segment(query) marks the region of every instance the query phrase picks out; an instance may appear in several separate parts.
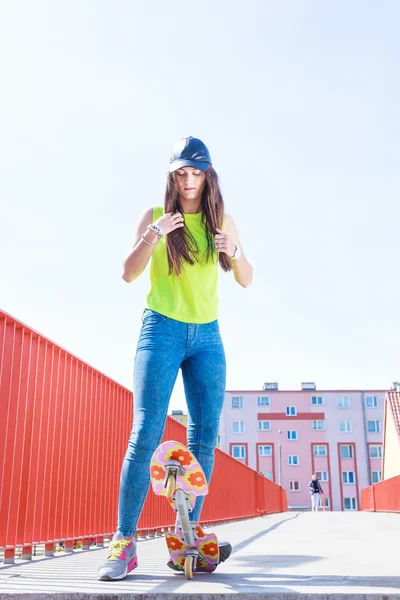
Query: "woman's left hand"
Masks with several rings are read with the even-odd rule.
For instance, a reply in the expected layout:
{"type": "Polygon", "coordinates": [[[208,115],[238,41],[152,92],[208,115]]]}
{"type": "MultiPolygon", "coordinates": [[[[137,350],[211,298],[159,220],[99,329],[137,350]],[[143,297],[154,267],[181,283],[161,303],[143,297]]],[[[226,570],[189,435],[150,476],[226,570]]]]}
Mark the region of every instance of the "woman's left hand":
{"type": "Polygon", "coordinates": [[[236,246],[226,234],[217,228],[217,233],[215,236],[215,247],[218,252],[222,252],[226,254],[231,258],[234,254],[236,246]]]}

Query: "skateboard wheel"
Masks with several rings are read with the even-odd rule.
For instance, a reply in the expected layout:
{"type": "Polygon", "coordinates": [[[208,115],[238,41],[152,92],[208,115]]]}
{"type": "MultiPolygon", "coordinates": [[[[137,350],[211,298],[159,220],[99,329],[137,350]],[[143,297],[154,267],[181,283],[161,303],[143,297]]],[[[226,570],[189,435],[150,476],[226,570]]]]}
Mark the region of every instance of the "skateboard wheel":
{"type": "Polygon", "coordinates": [[[165,495],[167,498],[171,498],[174,492],[175,488],[175,479],[174,474],[170,473],[167,480],[165,491],[165,495]]]}
{"type": "Polygon", "coordinates": [[[186,579],[190,580],[193,579],[193,556],[186,556],[184,566],[184,570],[186,579]]]}

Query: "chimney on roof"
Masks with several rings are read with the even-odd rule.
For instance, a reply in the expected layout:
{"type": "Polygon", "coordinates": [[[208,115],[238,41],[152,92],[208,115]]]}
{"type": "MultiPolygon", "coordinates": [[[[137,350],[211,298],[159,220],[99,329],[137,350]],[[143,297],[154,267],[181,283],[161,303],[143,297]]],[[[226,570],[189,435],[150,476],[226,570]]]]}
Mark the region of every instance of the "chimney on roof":
{"type": "Polygon", "coordinates": [[[396,391],[400,392],[400,382],[396,381],[397,382],[393,382],[392,386],[392,390],[395,391],[396,391]]]}
{"type": "Polygon", "coordinates": [[[265,382],[263,385],[263,390],[273,390],[277,391],[278,389],[278,382],[265,382]]]}
{"type": "Polygon", "coordinates": [[[302,382],[301,387],[302,390],[316,390],[316,384],[313,382],[302,382]]]}

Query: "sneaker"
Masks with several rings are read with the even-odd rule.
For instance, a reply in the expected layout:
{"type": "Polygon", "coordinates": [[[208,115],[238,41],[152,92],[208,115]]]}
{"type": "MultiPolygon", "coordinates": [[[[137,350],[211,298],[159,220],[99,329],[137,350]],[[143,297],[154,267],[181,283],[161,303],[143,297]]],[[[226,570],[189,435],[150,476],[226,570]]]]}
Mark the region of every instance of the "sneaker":
{"type": "Polygon", "coordinates": [[[220,541],[218,545],[219,545],[219,550],[220,554],[219,563],[226,561],[230,556],[232,552],[232,547],[230,543],[226,541],[220,541]]]}
{"type": "MultiPolygon", "coordinates": [[[[218,542],[219,550],[219,564],[224,561],[228,559],[231,554],[232,550],[232,547],[230,543],[226,541],[220,541],[218,542]]],[[[173,570],[177,571],[181,571],[185,570],[181,567],[177,567],[171,559],[169,562],[168,560],[167,566],[173,570]]],[[[201,568],[198,570],[201,571],[201,568]]]]}
{"type": "Polygon", "coordinates": [[[110,544],[108,557],[103,565],[98,569],[98,579],[104,581],[124,579],[130,571],[134,570],[138,566],[138,562],[136,552],[136,539],[125,540],[123,534],[117,531],[114,535],[110,544]]]}

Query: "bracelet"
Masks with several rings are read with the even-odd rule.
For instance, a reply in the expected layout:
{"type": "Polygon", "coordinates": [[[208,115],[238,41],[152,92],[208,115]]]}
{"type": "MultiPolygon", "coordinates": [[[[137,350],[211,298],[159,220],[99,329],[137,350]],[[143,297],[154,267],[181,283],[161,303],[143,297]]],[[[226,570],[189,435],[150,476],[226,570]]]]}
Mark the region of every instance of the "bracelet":
{"type": "Polygon", "coordinates": [[[147,245],[152,246],[153,246],[157,245],[160,238],[154,243],[148,242],[145,238],[143,233],[142,238],[142,239],[147,245]]]}
{"type": "Polygon", "coordinates": [[[235,245],[235,250],[233,256],[229,257],[231,261],[232,260],[235,261],[239,259],[241,256],[241,251],[239,247],[235,245]]]}
{"type": "Polygon", "coordinates": [[[147,226],[147,228],[148,230],[156,234],[159,239],[164,236],[164,234],[162,230],[159,226],[154,224],[151,224],[147,226]]]}

